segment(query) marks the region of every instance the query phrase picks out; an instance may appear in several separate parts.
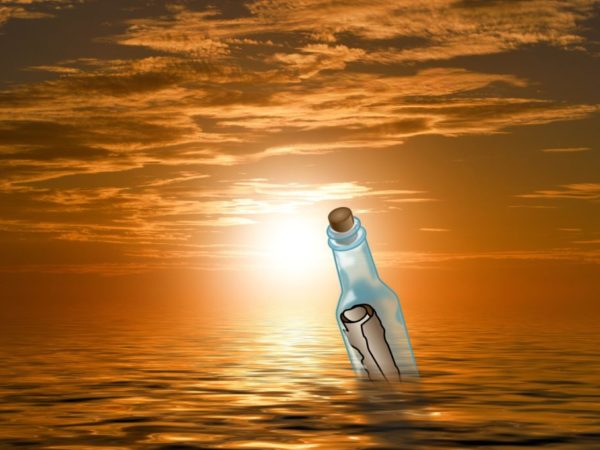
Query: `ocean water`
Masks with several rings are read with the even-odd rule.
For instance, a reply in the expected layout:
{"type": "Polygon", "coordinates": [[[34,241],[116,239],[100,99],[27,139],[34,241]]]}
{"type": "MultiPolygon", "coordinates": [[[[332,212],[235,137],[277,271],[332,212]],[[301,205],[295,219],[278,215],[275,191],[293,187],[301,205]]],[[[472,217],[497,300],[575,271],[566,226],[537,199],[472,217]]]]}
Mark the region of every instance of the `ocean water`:
{"type": "Polygon", "coordinates": [[[381,386],[353,378],[335,322],[280,318],[239,320],[199,317],[176,321],[66,321],[50,324],[18,323],[5,324],[0,335],[0,448],[67,449],[410,449],[514,448],[589,449],[600,448],[600,334],[593,321],[564,324],[554,318],[535,322],[496,320],[432,320],[426,316],[407,320],[422,376],[420,382],[381,386]]]}

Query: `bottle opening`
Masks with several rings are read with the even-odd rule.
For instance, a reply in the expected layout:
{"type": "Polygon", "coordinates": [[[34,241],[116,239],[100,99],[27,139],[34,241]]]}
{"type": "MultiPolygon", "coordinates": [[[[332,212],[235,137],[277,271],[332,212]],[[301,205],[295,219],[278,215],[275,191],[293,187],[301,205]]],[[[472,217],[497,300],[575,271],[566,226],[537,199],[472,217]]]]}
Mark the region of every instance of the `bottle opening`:
{"type": "Polygon", "coordinates": [[[352,211],[346,207],[340,207],[331,211],[328,216],[330,225],[327,229],[327,234],[329,238],[328,243],[331,248],[338,251],[349,250],[358,246],[364,240],[366,233],[359,219],[353,216],[352,211]]]}

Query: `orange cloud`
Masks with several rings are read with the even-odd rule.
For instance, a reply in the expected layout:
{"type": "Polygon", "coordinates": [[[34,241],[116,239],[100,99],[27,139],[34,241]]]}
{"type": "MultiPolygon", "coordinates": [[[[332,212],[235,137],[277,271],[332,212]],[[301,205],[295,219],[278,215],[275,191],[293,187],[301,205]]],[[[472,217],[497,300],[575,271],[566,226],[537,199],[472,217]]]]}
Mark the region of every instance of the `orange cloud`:
{"type": "Polygon", "coordinates": [[[37,19],[44,19],[53,17],[60,12],[60,10],[81,2],[84,0],[2,0],[0,3],[0,27],[12,19],[30,20],[37,19]]]}
{"type": "MultiPolygon", "coordinates": [[[[7,5],[0,4],[0,26],[12,19],[39,19],[44,18],[51,17],[51,15],[46,13],[41,12],[37,12],[29,10],[21,6],[11,5],[5,6],[7,5]]],[[[16,3],[15,1],[10,3],[16,3]]]]}
{"type": "Polygon", "coordinates": [[[368,41],[381,41],[402,37],[419,38],[414,47],[400,50],[393,47],[375,50],[366,58],[376,62],[389,62],[442,59],[465,55],[497,53],[526,45],[545,43],[561,47],[575,47],[584,41],[578,33],[577,22],[593,13],[594,0],[577,0],[567,4],[538,0],[526,2],[493,3],[445,0],[436,0],[425,3],[414,0],[397,4],[384,1],[356,1],[346,4],[332,0],[278,1],[258,0],[247,5],[252,15],[245,17],[223,18],[216,9],[194,11],[178,6],[173,6],[169,15],[161,18],[131,20],[129,30],[116,40],[122,44],[143,46],[165,51],[212,57],[227,54],[224,42],[228,39],[246,39],[271,33],[295,36],[305,34],[311,37],[314,43],[335,43],[346,33],[368,41]]]}
{"type": "Polygon", "coordinates": [[[518,195],[517,197],[525,198],[544,199],[569,199],[592,200],[592,201],[600,199],[600,183],[576,183],[560,186],[564,189],[546,190],[539,190],[532,193],[518,195]]]}
{"type": "Polygon", "coordinates": [[[421,269],[438,267],[444,263],[474,260],[512,260],[535,261],[565,261],[583,264],[600,264],[600,251],[565,248],[557,248],[545,250],[516,251],[477,252],[463,253],[417,252],[382,251],[374,253],[379,266],[396,268],[403,267],[421,269]]]}
{"type": "Polygon", "coordinates": [[[591,148],[589,147],[555,147],[551,148],[546,148],[541,150],[542,152],[551,153],[573,153],[586,152],[591,150],[591,148]]]}
{"type": "MultiPolygon", "coordinates": [[[[1,229],[12,237],[35,235],[65,241],[121,245],[130,271],[162,266],[155,258],[166,258],[169,264],[186,264],[186,258],[222,258],[225,265],[250,256],[257,250],[244,247],[193,247],[226,231],[250,229],[270,215],[301,212],[351,200],[358,211],[387,213],[405,206],[426,209],[444,205],[435,179],[418,186],[369,180],[381,167],[365,167],[365,175],[328,175],[310,170],[311,179],[293,169],[286,181],[274,175],[290,155],[314,164],[353,149],[403,151],[416,136],[432,135],[451,137],[507,133],[513,128],[589,118],[599,110],[596,104],[551,99],[533,80],[490,68],[477,70],[460,67],[460,56],[489,55],[539,44],[582,54],[592,45],[586,41],[580,23],[593,15],[593,1],[553,2],[479,2],[447,0],[394,2],[361,0],[345,3],[334,0],[271,1],[259,0],[247,4],[246,14],[237,17],[220,10],[221,5],[203,10],[169,4],[162,16],[143,17],[147,9],[138,9],[121,34],[99,38],[94,42],[141,48],[125,50],[148,55],[129,59],[82,57],[68,60],[31,63],[29,76],[48,77],[47,81],[7,84],[0,93],[0,197],[1,229]]],[[[60,8],[74,2],[22,0],[0,3],[0,25],[13,18],[34,19],[60,14],[60,8]]],[[[518,195],[524,199],[577,199],[597,201],[600,196],[598,183],[577,183],[518,195]]],[[[509,253],[466,257],[497,258],[578,258],[566,250],[544,253],[509,253]]],[[[419,253],[415,264],[459,258],[455,255],[419,253]]],[[[541,150],[548,153],[584,152],[591,148],[565,145],[541,150]]],[[[399,153],[382,151],[391,168],[399,153]]],[[[551,205],[521,204],[509,208],[555,208],[551,205]]],[[[115,267],[98,265],[93,270],[119,272],[115,267]]],[[[422,217],[418,223],[437,223],[434,217],[422,217]]],[[[424,232],[444,232],[446,228],[420,228],[424,232]]],[[[353,168],[362,170],[361,162],[352,161],[353,168]]]]}

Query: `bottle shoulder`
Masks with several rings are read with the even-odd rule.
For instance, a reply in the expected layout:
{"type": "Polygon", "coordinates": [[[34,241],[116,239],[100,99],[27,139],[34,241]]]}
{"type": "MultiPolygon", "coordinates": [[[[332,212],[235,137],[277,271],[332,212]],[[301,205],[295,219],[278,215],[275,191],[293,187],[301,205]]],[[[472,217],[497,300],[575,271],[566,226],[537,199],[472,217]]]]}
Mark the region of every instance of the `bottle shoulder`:
{"type": "Polygon", "coordinates": [[[399,305],[399,300],[397,294],[386,284],[380,279],[372,280],[353,283],[341,292],[338,303],[338,309],[346,309],[349,307],[360,304],[369,304],[373,306],[378,304],[393,305],[399,305]]]}

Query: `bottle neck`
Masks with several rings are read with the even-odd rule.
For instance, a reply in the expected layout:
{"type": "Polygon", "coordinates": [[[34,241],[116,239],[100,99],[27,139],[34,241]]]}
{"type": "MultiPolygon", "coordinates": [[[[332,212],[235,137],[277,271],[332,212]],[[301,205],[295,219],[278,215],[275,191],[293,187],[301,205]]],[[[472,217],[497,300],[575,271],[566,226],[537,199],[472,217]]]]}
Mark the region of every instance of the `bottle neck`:
{"type": "Polygon", "coordinates": [[[366,238],[366,230],[362,227],[358,218],[355,218],[355,224],[349,231],[342,233],[336,232],[329,227],[327,231],[329,238],[329,245],[332,249],[342,290],[343,291],[349,290],[354,285],[376,282],[379,278],[366,238]]]}

